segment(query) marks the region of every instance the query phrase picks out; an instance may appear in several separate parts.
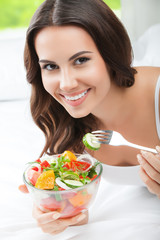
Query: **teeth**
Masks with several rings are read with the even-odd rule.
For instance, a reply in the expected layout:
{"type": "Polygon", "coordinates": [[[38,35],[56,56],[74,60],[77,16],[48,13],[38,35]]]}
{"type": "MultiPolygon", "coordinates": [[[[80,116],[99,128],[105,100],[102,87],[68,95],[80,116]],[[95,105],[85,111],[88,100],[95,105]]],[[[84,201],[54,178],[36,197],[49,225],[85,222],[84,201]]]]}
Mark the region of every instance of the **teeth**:
{"type": "Polygon", "coordinates": [[[87,92],[87,90],[82,93],[73,97],[65,96],[64,96],[67,100],[71,100],[72,101],[77,100],[83,97],[87,92]]]}

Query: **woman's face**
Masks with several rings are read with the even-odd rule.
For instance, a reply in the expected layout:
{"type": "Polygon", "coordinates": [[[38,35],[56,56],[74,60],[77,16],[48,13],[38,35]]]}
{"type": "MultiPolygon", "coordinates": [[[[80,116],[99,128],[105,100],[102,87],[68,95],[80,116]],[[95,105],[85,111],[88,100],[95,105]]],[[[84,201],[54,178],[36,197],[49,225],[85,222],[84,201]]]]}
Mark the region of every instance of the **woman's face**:
{"type": "Polygon", "coordinates": [[[46,91],[52,95],[66,110],[72,117],[77,118],[84,117],[91,113],[95,114],[99,107],[104,101],[110,88],[110,78],[104,61],[90,35],[84,30],[75,26],[53,26],[42,29],[36,36],[35,41],[35,47],[39,60],[43,84],[46,91]]]}

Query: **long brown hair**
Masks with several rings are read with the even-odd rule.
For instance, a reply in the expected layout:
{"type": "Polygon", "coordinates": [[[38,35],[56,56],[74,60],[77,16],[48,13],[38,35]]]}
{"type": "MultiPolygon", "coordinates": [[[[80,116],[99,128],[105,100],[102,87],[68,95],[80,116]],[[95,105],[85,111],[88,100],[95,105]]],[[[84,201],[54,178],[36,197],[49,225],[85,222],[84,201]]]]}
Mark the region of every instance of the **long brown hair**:
{"type": "Polygon", "coordinates": [[[33,16],[27,32],[24,54],[24,60],[27,76],[27,80],[32,86],[31,100],[30,100],[32,116],[35,122],[45,135],[46,139],[46,143],[41,154],[48,152],[49,154],[60,153],[67,149],[72,149],[73,151],[81,153],[84,149],[82,138],[85,133],[89,132],[98,127],[98,120],[91,114],[83,118],[75,119],[69,115],[67,111],[45,90],[42,83],[40,67],[38,61],[38,57],[35,50],[34,43],[34,38],[38,31],[48,26],[53,26],[76,25],[86,30],[90,34],[96,45],[109,70],[111,79],[120,87],[131,87],[134,83],[134,75],[137,71],[131,67],[132,57],[132,53],[131,44],[125,29],[119,20],[107,5],[101,0],[47,0],[42,3],[33,16]]]}

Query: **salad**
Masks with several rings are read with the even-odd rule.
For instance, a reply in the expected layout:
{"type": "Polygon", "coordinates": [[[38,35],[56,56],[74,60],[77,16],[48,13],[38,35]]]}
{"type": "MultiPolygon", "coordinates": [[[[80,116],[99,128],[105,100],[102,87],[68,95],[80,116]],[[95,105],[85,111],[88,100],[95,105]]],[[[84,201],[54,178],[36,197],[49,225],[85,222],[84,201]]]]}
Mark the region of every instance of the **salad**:
{"type": "Polygon", "coordinates": [[[81,155],[77,158],[71,151],[66,151],[62,154],[57,156],[49,156],[43,157],[39,159],[34,162],[29,163],[30,167],[27,172],[27,176],[29,183],[39,189],[56,191],[63,190],[67,190],[79,187],[81,187],[86,184],[91,182],[96,176],[97,178],[96,167],[100,162],[93,163],[92,159],[85,159],[85,155],[81,155]]]}
{"type": "Polygon", "coordinates": [[[24,180],[29,190],[33,195],[37,205],[44,211],[59,211],[62,215],[63,218],[73,216],[77,214],[81,211],[87,209],[88,205],[95,195],[99,184],[100,179],[100,175],[102,171],[102,167],[99,161],[96,160],[87,154],[75,154],[70,151],[66,151],[61,154],[52,156],[46,155],[33,162],[29,162],[28,167],[24,174],[24,180]]]}

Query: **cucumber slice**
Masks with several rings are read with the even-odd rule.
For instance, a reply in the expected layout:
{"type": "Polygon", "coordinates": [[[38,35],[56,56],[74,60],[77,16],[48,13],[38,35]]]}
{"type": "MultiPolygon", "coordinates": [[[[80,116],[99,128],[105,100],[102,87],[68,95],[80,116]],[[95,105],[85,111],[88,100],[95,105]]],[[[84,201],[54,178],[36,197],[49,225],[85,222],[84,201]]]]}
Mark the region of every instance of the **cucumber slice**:
{"type": "Polygon", "coordinates": [[[79,181],[73,180],[63,180],[65,183],[73,186],[79,187],[83,186],[83,183],[79,181]]]}
{"type": "Polygon", "coordinates": [[[89,149],[94,150],[98,150],[99,149],[101,144],[100,143],[96,143],[97,139],[96,136],[92,135],[94,134],[88,133],[84,135],[83,140],[82,140],[85,146],[89,149]]]}
{"type": "Polygon", "coordinates": [[[57,179],[55,180],[58,186],[62,187],[63,189],[68,190],[73,189],[69,187],[67,185],[61,181],[60,177],[57,177],[59,178],[55,178],[57,179]]]}

